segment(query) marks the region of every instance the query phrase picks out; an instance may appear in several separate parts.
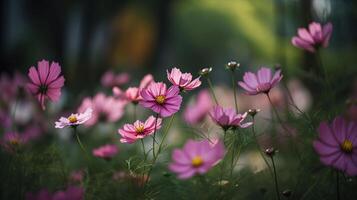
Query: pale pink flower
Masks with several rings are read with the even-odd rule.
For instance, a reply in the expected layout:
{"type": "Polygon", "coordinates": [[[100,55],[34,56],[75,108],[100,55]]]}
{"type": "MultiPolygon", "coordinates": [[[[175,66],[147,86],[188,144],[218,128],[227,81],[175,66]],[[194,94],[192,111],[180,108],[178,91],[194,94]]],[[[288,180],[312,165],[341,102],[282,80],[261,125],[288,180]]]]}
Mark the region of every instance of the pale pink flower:
{"type": "Polygon", "coordinates": [[[144,122],[143,122],[139,120],[135,121],[134,124],[125,124],[122,128],[118,130],[118,133],[123,137],[119,140],[123,143],[134,143],[136,140],[145,138],[146,136],[151,135],[155,132],[155,128],[157,130],[161,128],[162,119],[160,118],[156,118],[152,116],[151,116],[144,122]],[[156,121],[156,126],[155,124],[156,121]]]}
{"type": "Polygon", "coordinates": [[[235,110],[236,109],[228,108],[223,108],[219,106],[215,106],[211,111],[209,114],[211,118],[217,125],[221,126],[224,130],[228,130],[230,128],[238,128],[238,127],[242,128],[246,128],[252,125],[252,122],[242,123],[245,119],[247,116],[247,111],[243,114],[237,114],[235,110]]]}
{"type": "Polygon", "coordinates": [[[142,90],[140,93],[143,99],[138,103],[144,107],[149,108],[163,117],[167,117],[172,115],[177,112],[180,108],[181,102],[182,102],[182,98],[179,94],[180,91],[178,86],[172,86],[168,89],[166,88],[166,84],[165,84],[161,82],[157,83],[151,83],[147,88],[142,90]]]}
{"type": "Polygon", "coordinates": [[[170,82],[174,85],[180,87],[181,90],[183,90],[187,91],[192,90],[200,86],[201,85],[201,81],[198,79],[201,77],[195,78],[197,79],[192,80],[192,76],[191,73],[183,73],[177,68],[173,68],[170,73],[167,69],[167,77],[170,82]]]}
{"type": "Polygon", "coordinates": [[[38,100],[40,103],[43,110],[45,109],[45,99],[49,99],[52,101],[58,101],[61,95],[61,89],[63,86],[65,80],[63,76],[60,76],[61,68],[59,64],[53,61],[50,66],[47,60],[43,60],[38,63],[37,71],[33,65],[29,70],[28,76],[31,80],[31,83],[28,83],[27,86],[29,90],[33,95],[37,96],[38,100]]]}
{"type": "Polygon", "coordinates": [[[147,88],[147,86],[153,82],[154,82],[154,79],[152,75],[150,74],[148,74],[144,76],[144,77],[141,81],[139,87],[130,87],[124,92],[119,88],[118,87],[114,87],[113,90],[114,96],[120,98],[120,99],[124,99],[135,104],[137,104],[142,98],[140,95],[140,91],[143,89],[147,88]]]}
{"type": "Polygon", "coordinates": [[[118,147],[116,145],[112,144],[109,144],[93,149],[92,153],[94,156],[108,160],[109,160],[115,156],[118,152],[118,147]]]}
{"type": "Polygon", "coordinates": [[[188,140],[182,149],[175,149],[172,154],[172,161],[169,166],[169,169],[173,172],[177,173],[179,179],[187,179],[197,174],[202,174],[206,173],[221,160],[223,159],[225,152],[224,146],[222,142],[218,142],[217,144],[213,145],[207,140],[197,141],[192,140],[188,140]]]}
{"type": "Polygon", "coordinates": [[[196,102],[195,102],[191,105],[187,106],[184,112],[184,120],[189,124],[193,125],[203,121],[206,116],[212,108],[214,104],[213,103],[211,99],[211,97],[208,90],[203,90],[198,93],[198,94],[196,98],[196,102]]]}
{"type": "Polygon", "coordinates": [[[67,118],[63,117],[60,118],[59,121],[55,122],[55,128],[64,128],[69,126],[74,127],[79,126],[77,125],[83,124],[89,120],[92,116],[92,110],[91,108],[87,108],[84,113],[80,113],[72,114],[68,117],[67,118]]]}
{"type": "Polygon", "coordinates": [[[116,74],[112,71],[108,71],[104,73],[101,79],[101,84],[105,87],[110,87],[119,86],[128,83],[130,79],[130,75],[127,73],[122,73],[116,74]]]}
{"type": "Polygon", "coordinates": [[[293,45],[299,48],[304,49],[312,53],[316,52],[317,49],[321,46],[325,48],[328,46],[330,38],[332,33],[333,27],[331,23],[328,23],[322,27],[321,24],[316,22],[313,22],[309,24],[309,29],[303,28],[299,28],[298,31],[298,36],[294,36],[291,41],[293,45]]]}
{"type": "Polygon", "coordinates": [[[126,104],[126,102],[120,99],[117,99],[113,97],[104,95],[103,93],[98,93],[93,99],[89,98],[88,97],[83,100],[81,105],[78,110],[79,112],[83,112],[86,108],[90,107],[93,109],[92,116],[84,125],[91,126],[95,124],[100,120],[104,120],[110,122],[114,122],[118,120],[123,116],[124,112],[124,108],[126,104]]]}
{"type": "Polygon", "coordinates": [[[283,77],[283,75],[281,75],[281,70],[277,70],[272,78],[272,73],[271,69],[264,67],[263,67],[258,70],[257,75],[251,72],[246,72],[243,77],[244,82],[240,81],[237,83],[245,90],[246,90],[247,94],[251,95],[255,95],[261,93],[269,93],[269,91],[279,83],[283,77]]]}

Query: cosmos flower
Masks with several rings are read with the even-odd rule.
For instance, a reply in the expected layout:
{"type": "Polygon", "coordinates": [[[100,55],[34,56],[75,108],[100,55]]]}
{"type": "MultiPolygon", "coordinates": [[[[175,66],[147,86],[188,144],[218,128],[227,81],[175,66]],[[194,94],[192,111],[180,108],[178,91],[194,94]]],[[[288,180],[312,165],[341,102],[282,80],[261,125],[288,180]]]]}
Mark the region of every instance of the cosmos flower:
{"type": "Polygon", "coordinates": [[[82,187],[76,186],[69,186],[66,190],[62,191],[58,191],[55,193],[54,193],[52,198],[50,199],[53,200],[83,200],[84,198],[84,189],[82,187]]]}
{"type": "Polygon", "coordinates": [[[63,86],[65,80],[63,76],[60,76],[61,68],[59,64],[53,61],[50,66],[47,60],[43,60],[38,63],[37,71],[33,65],[29,70],[28,75],[31,81],[31,82],[27,84],[27,87],[31,93],[37,97],[40,103],[43,110],[45,110],[45,99],[49,99],[52,101],[58,101],[61,95],[61,89],[63,86]]]}
{"type": "Polygon", "coordinates": [[[333,167],[341,171],[346,173],[350,176],[354,176],[357,175],[357,125],[355,122],[351,122],[345,121],[341,116],[336,117],[330,125],[325,122],[320,123],[318,130],[319,136],[313,143],[314,149],[320,155],[320,160],[324,165],[333,167]]]}
{"type": "Polygon", "coordinates": [[[83,124],[89,120],[92,116],[92,109],[88,107],[84,113],[80,113],[72,114],[68,117],[67,118],[63,117],[60,118],[59,121],[55,122],[55,128],[64,128],[68,126],[75,127],[81,124],[83,124]]]}
{"type": "Polygon", "coordinates": [[[171,72],[167,71],[167,77],[170,82],[174,85],[180,87],[181,90],[183,90],[187,91],[192,90],[200,86],[201,84],[201,80],[200,82],[199,77],[193,80],[192,79],[192,74],[190,73],[182,73],[179,68],[174,68],[170,70],[172,71],[171,72]]]}
{"type": "Polygon", "coordinates": [[[172,154],[172,161],[169,165],[169,169],[173,172],[177,173],[179,179],[187,179],[197,174],[203,174],[207,172],[214,166],[223,158],[225,153],[225,149],[223,143],[219,142],[213,145],[207,140],[197,141],[192,140],[188,140],[182,149],[175,149],[172,154]]]}
{"type": "Polygon", "coordinates": [[[103,120],[109,122],[114,122],[118,120],[123,116],[124,112],[124,108],[126,104],[126,102],[122,100],[114,98],[115,97],[107,96],[103,93],[99,93],[93,98],[88,98],[83,99],[82,103],[78,110],[78,112],[82,112],[89,107],[93,109],[92,116],[85,124],[87,126],[91,126],[97,123],[98,121],[103,120]]]}
{"type": "Polygon", "coordinates": [[[322,47],[326,48],[328,46],[330,38],[332,33],[333,27],[331,23],[328,23],[322,27],[321,24],[316,22],[313,22],[309,24],[309,29],[303,28],[299,28],[298,31],[298,36],[294,36],[291,41],[294,46],[308,51],[312,53],[316,52],[317,49],[322,46],[322,47]]]}
{"type": "Polygon", "coordinates": [[[253,124],[252,122],[242,123],[245,119],[247,116],[247,111],[243,114],[237,114],[235,110],[236,109],[228,108],[223,108],[219,106],[215,106],[211,111],[209,114],[211,118],[216,124],[220,126],[225,130],[229,129],[230,128],[238,128],[236,127],[246,128],[252,125],[253,124]]]}
{"type": "Polygon", "coordinates": [[[110,87],[119,86],[128,83],[130,79],[130,75],[127,73],[122,73],[116,74],[112,71],[108,71],[104,73],[101,79],[101,84],[105,87],[110,87]]]}
{"type": "Polygon", "coordinates": [[[140,93],[143,99],[139,102],[139,104],[146,108],[149,108],[163,117],[167,117],[172,115],[177,112],[180,108],[181,102],[182,102],[182,98],[179,94],[180,90],[178,86],[172,86],[168,89],[166,88],[166,84],[162,83],[163,82],[159,82],[157,83],[151,83],[147,88],[142,90],[140,93]]]}
{"type": "Polygon", "coordinates": [[[48,190],[47,189],[43,189],[37,192],[38,193],[27,192],[25,196],[25,199],[28,200],[52,200],[52,196],[48,190]]]}
{"type": "Polygon", "coordinates": [[[214,104],[213,103],[211,99],[211,97],[208,90],[203,90],[199,92],[196,98],[196,102],[194,104],[187,106],[184,112],[184,119],[187,123],[192,125],[201,122],[209,112],[212,108],[214,104]]]}
{"type": "Polygon", "coordinates": [[[115,156],[118,152],[118,147],[116,145],[112,144],[109,144],[102,146],[95,149],[94,148],[92,152],[94,156],[108,160],[115,156]]]}
{"type": "Polygon", "coordinates": [[[238,84],[245,90],[246,90],[247,94],[251,95],[255,95],[261,93],[269,93],[269,91],[279,83],[283,77],[281,74],[281,70],[277,70],[272,78],[272,73],[271,69],[264,67],[263,67],[258,70],[257,75],[251,72],[246,72],[243,77],[243,82],[239,80],[238,84]]]}
{"type": "Polygon", "coordinates": [[[155,130],[155,121],[156,123],[156,130],[160,129],[162,120],[161,118],[156,119],[155,117],[151,116],[144,122],[142,122],[138,120],[132,124],[125,124],[122,128],[118,130],[118,133],[123,137],[119,140],[123,143],[134,143],[136,140],[144,138],[149,135],[153,134],[155,130]]]}

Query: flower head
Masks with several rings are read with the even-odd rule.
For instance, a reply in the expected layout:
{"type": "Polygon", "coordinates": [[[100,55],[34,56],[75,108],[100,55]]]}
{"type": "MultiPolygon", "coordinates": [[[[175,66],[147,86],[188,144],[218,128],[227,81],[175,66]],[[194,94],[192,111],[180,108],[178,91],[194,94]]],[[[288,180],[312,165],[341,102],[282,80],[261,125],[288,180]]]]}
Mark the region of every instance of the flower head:
{"type": "Polygon", "coordinates": [[[112,144],[108,144],[103,146],[95,149],[94,148],[92,152],[94,156],[105,159],[110,159],[115,156],[118,152],[118,147],[116,145],[112,144]]]}
{"type": "Polygon", "coordinates": [[[201,84],[201,80],[200,82],[199,77],[193,80],[192,81],[192,77],[191,73],[182,73],[179,68],[174,68],[170,71],[172,72],[167,71],[167,77],[168,79],[173,85],[178,86],[179,86],[181,90],[183,90],[187,91],[192,90],[200,86],[201,84]]]}
{"type": "Polygon", "coordinates": [[[66,190],[62,191],[57,191],[57,192],[53,194],[52,200],[83,200],[84,198],[84,189],[82,187],[76,186],[69,186],[66,190]]]}
{"type": "Polygon", "coordinates": [[[196,124],[202,121],[212,108],[213,107],[213,103],[211,99],[211,97],[208,90],[203,90],[199,92],[197,96],[196,101],[194,104],[187,106],[184,112],[184,119],[187,123],[192,124],[196,124]]]}
{"type": "Polygon", "coordinates": [[[298,31],[298,36],[294,36],[291,41],[293,45],[299,48],[304,49],[312,53],[313,53],[321,46],[326,48],[328,46],[330,38],[332,33],[333,27],[331,23],[328,23],[322,27],[321,24],[316,22],[313,22],[309,24],[309,29],[303,28],[299,28],[298,31]]]}
{"type": "Polygon", "coordinates": [[[188,140],[182,149],[175,149],[172,154],[172,161],[169,166],[170,170],[178,174],[178,178],[183,179],[187,179],[197,174],[203,174],[207,172],[214,166],[223,158],[225,153],[225,149],[223,143],[219,141],[216,145],[211,145],[209,141],[207,140],[198,141],[188,140]]]}
{"type": "Polygon", "coordinates": [[[63,86],[65,80],[63,76],[60,76],[61,68],[59,64],[53,61],[50,66],[47,60],[43,60],[38,63],[37,71],[33,65],[29,70],[28,75],[31,81],[27,86],[29,90],[32,94],[37,96],[38,100],[40,103],[43,110],[45,109],[45,99],[49,99],[52,101],[58,101],[60,97],[61,93],[61,89],[63,86]]]}
{"type": "Polygon", "coordinates": [[[220,126],[225,130],[226,130],[230,128],[238,128],[236,127],[246,128],[253,124],[251,123],[253,122],[242,123],[245,119],[247,117],[247,113],[241,114],[237,114],[234,109],[230,108],[223,108],[219,106],[215,106],[211,111],[209,114],[211,118],[216,124],[220,126]]]}
{"type": "Polygon", "coordinates": [[[245,90],[246,90],[247,94],[251,95],[255,95],[261,93],[269,93],[269,91],[279,83],[283,77],[283,75],[281,75],[281,70],[277,70],[272,78],[272,75],[271,77],[272,72],[270,68],[263,67],[258,70],[257,75],[251,72],[246,72],[243,77],[243,82],[239,80],[238,84],[245,90]]]}
{"type": "Polygon", "coordinates": [[[181,101],[182,103],[182,98],[179,94],[180,90],[178,86],[171,86],[171,87],[167,89],[165,84],[161,82],[155,83],[155,82],[150,84],[147,88],[142,90],[140,93],[143,99],[138,103],[144,107],[149,108],[163,117],[167,117],[170,116],[175,113],[180,109],[181,101]]]}
{"type": "Polygon", "coordinates": [[[128,83],[130,79],[130,75],[127,73],[122,73],[116,74],[112,71],[108,71],[104,73],[101,79],[101,84],[105,87],[112,87],[122,85],[128,83]]]}
{"type": "Polygon", "coordinates": [[[113,92],[115,97],[117,97],[121,99],[123,99],[132,103],[137,104],[142,98],[140,95],[140,91],[145,88],[155,80],[151,74],[148,74],[144,76],[144,77],[141,81],[139,87],[129,87],[125,92],[120,89],[121,88],[115,87],[113,88],[113,92]]]}
{"type": "Polygon", "coordinates": [[[92,110],[91,108],[87,108],[84,113],[80,113],[72,114],[66,118],[64,117],[62,117],[58,120],[60,121],[55,122],[55,128],[63,128],[68,126],[75,127],[88,121],[92,116],[92,110]]]}
{"type": "Polygon", "coordinates": [[[333,167],[346,173],[351,176],[357,175],[357,124],[354,122],[349,122],[345,121],[342,117],[336,117],[330,126],[325,122],[320,123],[318,130],[319,134],[319,138],[314,141],[313,144],[315,151],[319,154],[321,162],[325,165],[333,167]]]}
{"type": "Polygon", "coordinates": [[[114,98],[115,97],[107,96],[102,93],[98,93],[97,95],[92,98],[88,98],[88,97],[83,100],[81,105],[78,110],[78,112],[83,112],[86,108],[91,107],[93,110],[91,119],[90,119],[84,124],[87,126],[91,126],[95,124],[100,120],[104,120],[110,122],[114,122],[118,120],[123,116],[124,112],[124,108],[126,104],[126,102],[122,100],[114,98]]]}
{"type": "Polygon", "coordinates": [[[162,119],[153,117],[154,116],[150,116],[145,122],[142,122],[138,120],[132,124],[125,124],[122,128],[118,130],[118,133],[123,137],[119,140],[123,143],[134,143],[136,140],[145,138],[145,137],[154,133],[155,129],[157,130],[161,128],[161,125],[162,119]],[[155,124],[156,121],[156,126],[155,124]]]}

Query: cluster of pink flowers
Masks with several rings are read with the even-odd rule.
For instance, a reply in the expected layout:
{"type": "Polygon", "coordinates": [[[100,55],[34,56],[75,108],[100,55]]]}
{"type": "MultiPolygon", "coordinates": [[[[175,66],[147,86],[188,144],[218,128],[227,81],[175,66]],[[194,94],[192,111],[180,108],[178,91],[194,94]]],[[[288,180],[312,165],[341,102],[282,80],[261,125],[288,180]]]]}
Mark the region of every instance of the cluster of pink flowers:
{"type": "Polygon", "coordinates": [[[99,93],[92,98],[87,97],[83,99],[82,103],[78,109],[78,112],[84,112],[87,108],[91,108],[92,110],[92,117],[88,120],[86,121],[85,125],[90,126],[91,126],[95,125],[98,121],[103,120],[107,121],[108,122],[114,122],[118,120],[123,116],[124,112],[124,108],[126,104],[126,102],[115,98],[110,96],[106,96],[106,95],[102,93],[99,93]]]}

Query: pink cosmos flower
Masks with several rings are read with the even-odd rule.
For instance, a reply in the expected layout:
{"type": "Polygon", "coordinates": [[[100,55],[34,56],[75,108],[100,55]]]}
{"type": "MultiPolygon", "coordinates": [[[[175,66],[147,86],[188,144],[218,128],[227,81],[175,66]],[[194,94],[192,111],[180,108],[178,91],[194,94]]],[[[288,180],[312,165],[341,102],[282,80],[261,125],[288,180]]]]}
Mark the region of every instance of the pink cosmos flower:
{"type": "Polygon", "coordinates": [[[319,138],[314,141],[313,144],[315,151],[319,154],[321,162],[325,165],[333,167],[346,173],[350,176],[354,176],[357,175],[357,126],[355,122],[349,122],[345,121],[342,117],[336,117],[330,126],[325,122],[320,123],[318,130],[319,134],[319,138]]]}
{"type": "Polygon", "coordinates": [[[230,128],[238,128],[236,127],[246,128],[252,125],[253,124],[252,122],[242,123],[245,119],[247,116],[247,111],[243,114],[236,114],[235,109],[229,108],[223,108],[219,106],[215,106],[211,112],[209,114],[211,118],[217,125],[221,126],[224,130],[228,130],[230,128]]]}
{"type": "Polygon", "coordinates": [[[107,96],[102,93],[98,93],[93,99],[89,98],[88,97],[83,100],[81,105],[78,110],[78,112],[82,112],[89,107],[93,108],[92,116],[84,125],[91,126],[95,124],[100,120],[104,119],[106,121],[110,122],[114,122],[118,120],[123,116],[126,103],[125,101],[119,99],[115,99],[114,97],[107,96]]]}
{"type": "Polygon", "coordinates": [[[298,36],[294,36],[291,41],[294,46],[299,48],[304,49],[312,53],[316,52],[317,49],[321,46],[325,48],[328,46],[330,38],[332,33],[333,27],[331,23],[328,23],[322,27],[321,24],[316,22],[313,22],[309,24],[309,29],[303,28],[299,28],[298,31],[298,36]]]}
{"type": "Polygon", "coordinates": [[[150,74],[148,74],[144,76],[144,77],[141,81],[139,87],[129,87],[124,93],[120,88],[116,87],[113,88],[113,92],[115,96],[121,99],[124,99],[135,104],[137,104],[142,98],[140,95],[140,91],[143,89],[147,88],[149,84],[150,84],[155,81],[154,80],[153,76],[150,74]]]}
{"type": "Polygon", "coordinates": [[[199,92],[197,96],[196,101],[194,104],[187,106],[184,112],[184,119],[187,123],[192,125],[195,124],[196,124],[202,121],[212,108],[214,104],[213,103],[211,99],[211,97],[208,90],[203,90],[199,92]]]}
{"type": "Polygon", "coordinates": [[[122,73],[116,74],[112,71],[108,71],[104,73],[101,79],[101,84],[105,87],[110,87],[119,86],[128,83],[130,79],[130,75],[127,73],[122,73]]]}
{"type": "Polygon", "coordinates": [[[85,112],[83,113],[76,114],[72,114],[68,117],[67,118],[63,117],[60,118],[59,121],[55,122],[55,128],[60,128],[69,127],[67,126],[75,127],[81,124],[83,124],[89,120],[92,116],[92,110],[91,108],[87,108],[85,112]]]}
{"type": "Polygon", "coordinates": [[[178,86],[179,86],[181,90],[183,90],[187,91],[192,90],[200,86],[201,84],[201,80],[200,82],[199,77],[193,80],[192,81],[192,77],[191,73],[183,73],[177,68],[173,68],[170,73],[167,69],[167,77],[168,79],[173,85],[178,86]]]}
{"type": "Polygon", "coordinates": [[[59,64],[53,61],[50,66],[47,60],[43,60],[38,63],[37,71],[33,65],[29,70],[28,75],[32,83],[28,83],[27,86],[29,90],[32,94],[37,96],[38,100],[40,103],[43,110],[45,110],[45,99],[47,98],[53,101],[58,101],[60,97],[61,93],[61,89],[63,86],[65,80],[63,76],[60,76],[61,68],[59,64]]]}
{"type": "Polygon", "coordinates": [[[219,142],[213,146],[208,140],[196,141],[192,140],[188,140],[181,151],[181,149],[175,149],[172,154],[172,161],[169,166],[169,169],[173,172],[177,173],[179,179],[187,179],[197,174],[203,174],[210,170],[214,166],[223,158],[225,153],[225,149],[223,143],[219,142]]]}
{"type": "Polygon", "coordinates": [[[167,117],[170,116],[175,113],[180,109],[181,101],[182,103],[182,98],[179,94],[180,90],[178,86],[172,86],[168,89],[166,88],[166,84],[162,83],[163,82],[160,82],[156,83],[151,83],[147,88],[142,90],[140,93],[143,99],[138,103],[144,107],[149,108],[163,117],[167,117]]]}
{"type": "Polygon", "coordinates": [[[109,144],[102,146],[95,149],[94,148],[92,152],[94,156],[108,160],[109,160],[115,156],[118,152],[118,147],[116,145],[112,144],[109,144]]]}
{"type": "Polygon", "coordinates": [[[19,132],[6,132],[1,140],[1,144],[5,150],[9,152],[10,153],[15,153],[18,148],[19,147],[24,144],[28,142],[23,136],[24,135],[17,133],[19,132]]]}
{"type": "Polygon", "coordinates": [[[125,124],[122,128],[118,130],[118,133],[123,137],[119,140],[123,143],[134,143],[136,140],[144,138],[149,135],[153,134],[155,130],[155,121],[156,123],[156,130],[160,129],[162,120],[161,118],[156,118],[152,116],[151,116],[144,122],[142,122],[138,120],[132,124],[125,124]]]}
{"type": "Polygon", "coordinates": [[[283,77],[283,75],[281,75],[281,70],[277,70],[274,75],[275,76],[271,77],[272,72],[270,68],[263,67],[258,70],[257,75],[251,72],[246,72],[243,77],[244,82],[240,81],[237,83],[245,90],[246,90],[247,94],[251,95],[255,95],[261,93],[269,93],[270,89],[274,87],[280,82],[283,77]]]}
{"type": "Polygon", "coordinates": [[[52,198],[51,194],[50,193],[47,189],[43,189],[36,193],[28,192],[27,192],[25,196],[26,196],[25,200],[51,200],[52,198]]]}
{"type": "Polygon", "coordinates": [[[83,181],[84,177],[85,174],[83,170],[79,170],[75,171],[72,171],[70,174],[69,178],[71,183],[81,183],[83,181]]]}

